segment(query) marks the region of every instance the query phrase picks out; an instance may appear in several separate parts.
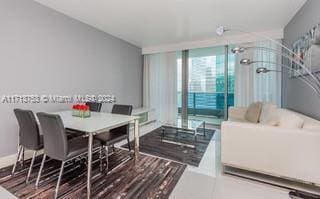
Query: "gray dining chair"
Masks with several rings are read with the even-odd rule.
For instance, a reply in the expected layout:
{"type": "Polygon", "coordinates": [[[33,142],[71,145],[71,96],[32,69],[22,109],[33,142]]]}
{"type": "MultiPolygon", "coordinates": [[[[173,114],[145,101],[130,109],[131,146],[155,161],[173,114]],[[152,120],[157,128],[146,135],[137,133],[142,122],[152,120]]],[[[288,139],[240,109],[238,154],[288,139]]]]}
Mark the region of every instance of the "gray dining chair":
{"type": "MultiPolygon", "coordinates": [[[[114,151],[114,144],[124,140],[127,140],[129,152],[131,151],[129,136],[129,124],[128,124],[110,130],[110,131],[96,135],[94,138],[100,141],[101,145],[105,148],[106,167],[108,171],[108,147],[111,145],[114,151]]],[[[131,115],[132,111],[132,106],[130,105],[126,105],[114,104],[111,113],[118,114],[127,115],[131,115]]],[[[102,161],[100,158],[100,166],[102,165],[102,161]]]]}
{"type": "Polygon", "coordinates": [[[90,111],[95,112],[100,112],[102,107],[102,103],[94,102],[86,102],[86,105],[88,105],[90,110],[90,111]]]}
{"type": "MultiPolygon", "coordinates": [[[[65,163],[86,154],[88,150],[88,137],[80,137],[68,140],[66,135],[65,128],[61,119],[59,115],[43,113],[37,113],[38,118],[40,122],[40,125],[42,129],[44,137],[44,155],[41,164],[36,183],[36,187],[38,188],[41,175],[45,162],[47,156],[52,159],[58,160],[62,162],[58,179],[55,191],[55,198],[57,198],[62,175],[65,163]]],[[[100,142],[94,141],[93,146],[98,147],[100,142]]]]}
{"type": "MultiPolygon", "coordinates": [[[[26,179],[26,183],[28,183],[32,170],[36,156],[37,152],[42,149],[43,149],[43,137],[39,132],[39,128],[33,112],[30,110],[14,109],[14,113],[17,119],[19,126],[19,148],[16,160],[12,170],[12,174],[14,174],[17,166],[17,164],[21,155],[23,156],[25,149],[31,150],[33,151],[33,155],[31,161],[26,179]]],[[[24,157],[22,157],[22,161],[24,161],[24,157]]]]}

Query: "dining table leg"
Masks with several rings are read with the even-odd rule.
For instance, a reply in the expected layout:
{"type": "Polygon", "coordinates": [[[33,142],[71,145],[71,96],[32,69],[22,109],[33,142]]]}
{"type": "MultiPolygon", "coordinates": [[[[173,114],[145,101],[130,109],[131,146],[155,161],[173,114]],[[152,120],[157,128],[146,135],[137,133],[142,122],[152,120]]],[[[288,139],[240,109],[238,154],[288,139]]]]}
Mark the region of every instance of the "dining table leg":
{"type": "Polygon", "coordinates": [[[139,152],[139,121],[140,120],[136,119],[134,121],[134,151],[135,159],[138,160],[139,152]]]}
{"type": "Polygon", "coordinates": [[[88,143],[88,162],[87,171],[88,169],[87,174],[87,198],[90,199],[91,197],[91,181],[92,165],[92,149],[93,141],[93,137],[92,133],[89,134],[88,143]]]}

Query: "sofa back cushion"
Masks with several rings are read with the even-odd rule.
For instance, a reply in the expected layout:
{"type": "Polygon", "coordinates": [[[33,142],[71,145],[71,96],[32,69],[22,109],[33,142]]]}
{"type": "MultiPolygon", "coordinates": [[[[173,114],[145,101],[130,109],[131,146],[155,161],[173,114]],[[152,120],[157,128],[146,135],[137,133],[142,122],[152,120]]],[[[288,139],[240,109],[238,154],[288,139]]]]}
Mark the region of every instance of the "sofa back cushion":
{"type": "Polygon", "coordinates": [[[303,127],[301,127],[305,130],[316,131],[320,133],[320,121],[307,116],[293,111],[288,110],[288,111],[295,113],[301,117],[304,121],[303,127]]]}
{"type": "Polygon", "coordinates": [[[286,109],[276,108],[276,106],[271,104],[264,104],[262,110],[262,112],[260,118],[260,124],[264,125],[273,126],[278,126],[284,128],[302,128],[304,124],[304,118],[299,114],[295,112],[286,109]]]}
{"type": "Polygon", "coordinates": [[[291,111],[289,111],[285,109],[277,109],[277,110],[276,114],[278,118],[277,119],[278,123],[277,126],[284,128],[302,128],[304,123],[304,120],[297,114],[291,111]]]}
{"type": "Polygon", "coordinates": [[[250,104],[250,105],[247,110],[245,114],[245,119],[250,122],[254,123],[258,123],[260,116],[262,108],[262,102],[257,102],[250,104]]]}
{"type": "Polygon", "coordinates": [[[307,125],[303,125],[303,129],[306,130],[311,131],[315,131],[320,133],[320,125],[314,124],[305,124],[307,125]]]}
{"type": "Polygon", "coordinates": [[[249,122],[245,120],[245,114],[247,110],[247,107],[229,107],[228,110],[228,119],[229,121],[240,122],[249,122]]]}

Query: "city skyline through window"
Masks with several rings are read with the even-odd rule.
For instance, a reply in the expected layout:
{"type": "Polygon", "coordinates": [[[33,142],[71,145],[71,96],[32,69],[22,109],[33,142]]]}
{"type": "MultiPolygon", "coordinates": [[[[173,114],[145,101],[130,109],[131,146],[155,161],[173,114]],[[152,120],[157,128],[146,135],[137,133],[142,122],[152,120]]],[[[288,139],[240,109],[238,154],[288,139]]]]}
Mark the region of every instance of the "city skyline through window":
{"type": "MultiPolygon", "coordinates": [[[[209,48],[205,49],[195,49],[189,51],[188,66],[188,115],[202,115],[212,117],[223,117],[224,103],[224,88],[225,90],[224,79],[225,55],[221,53],[215,54],[215,48],[209,48]]],[[[235,55],[228,55],[228,107],[234,104],[234,75],[235,55]]],[[[178,107],[181,111],[181,107],[182,75],[182,59],[178,55],[177,62],[177,71],[178,79],[177,77],[178,107]]]]}

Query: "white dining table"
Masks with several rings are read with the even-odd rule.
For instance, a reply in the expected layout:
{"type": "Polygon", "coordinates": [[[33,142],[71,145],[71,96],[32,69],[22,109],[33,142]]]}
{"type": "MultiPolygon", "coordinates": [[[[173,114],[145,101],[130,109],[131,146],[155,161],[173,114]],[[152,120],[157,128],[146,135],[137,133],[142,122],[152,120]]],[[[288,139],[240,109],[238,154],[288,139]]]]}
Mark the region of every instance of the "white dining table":
{"type": "Polygon", "coordinates": [[[91,198],[91,186],[92,164],[93,138],[94,135],[105,132],[111,129],[122,126],[127,124],[134,123],[134,156],[137,160],[139,153],[139,117],[135,116],[132,116],[116,114],[100,112],[91,112],[91,116],[87,118],[83,118],[77,117],[72,116],[72,111],[63,111],[59,112],[55,112],[54,114],[59,114],[64,124],[65,128],[80,131],[88,135],[88,164],[87,187],[87,198],[91,198]]]}

